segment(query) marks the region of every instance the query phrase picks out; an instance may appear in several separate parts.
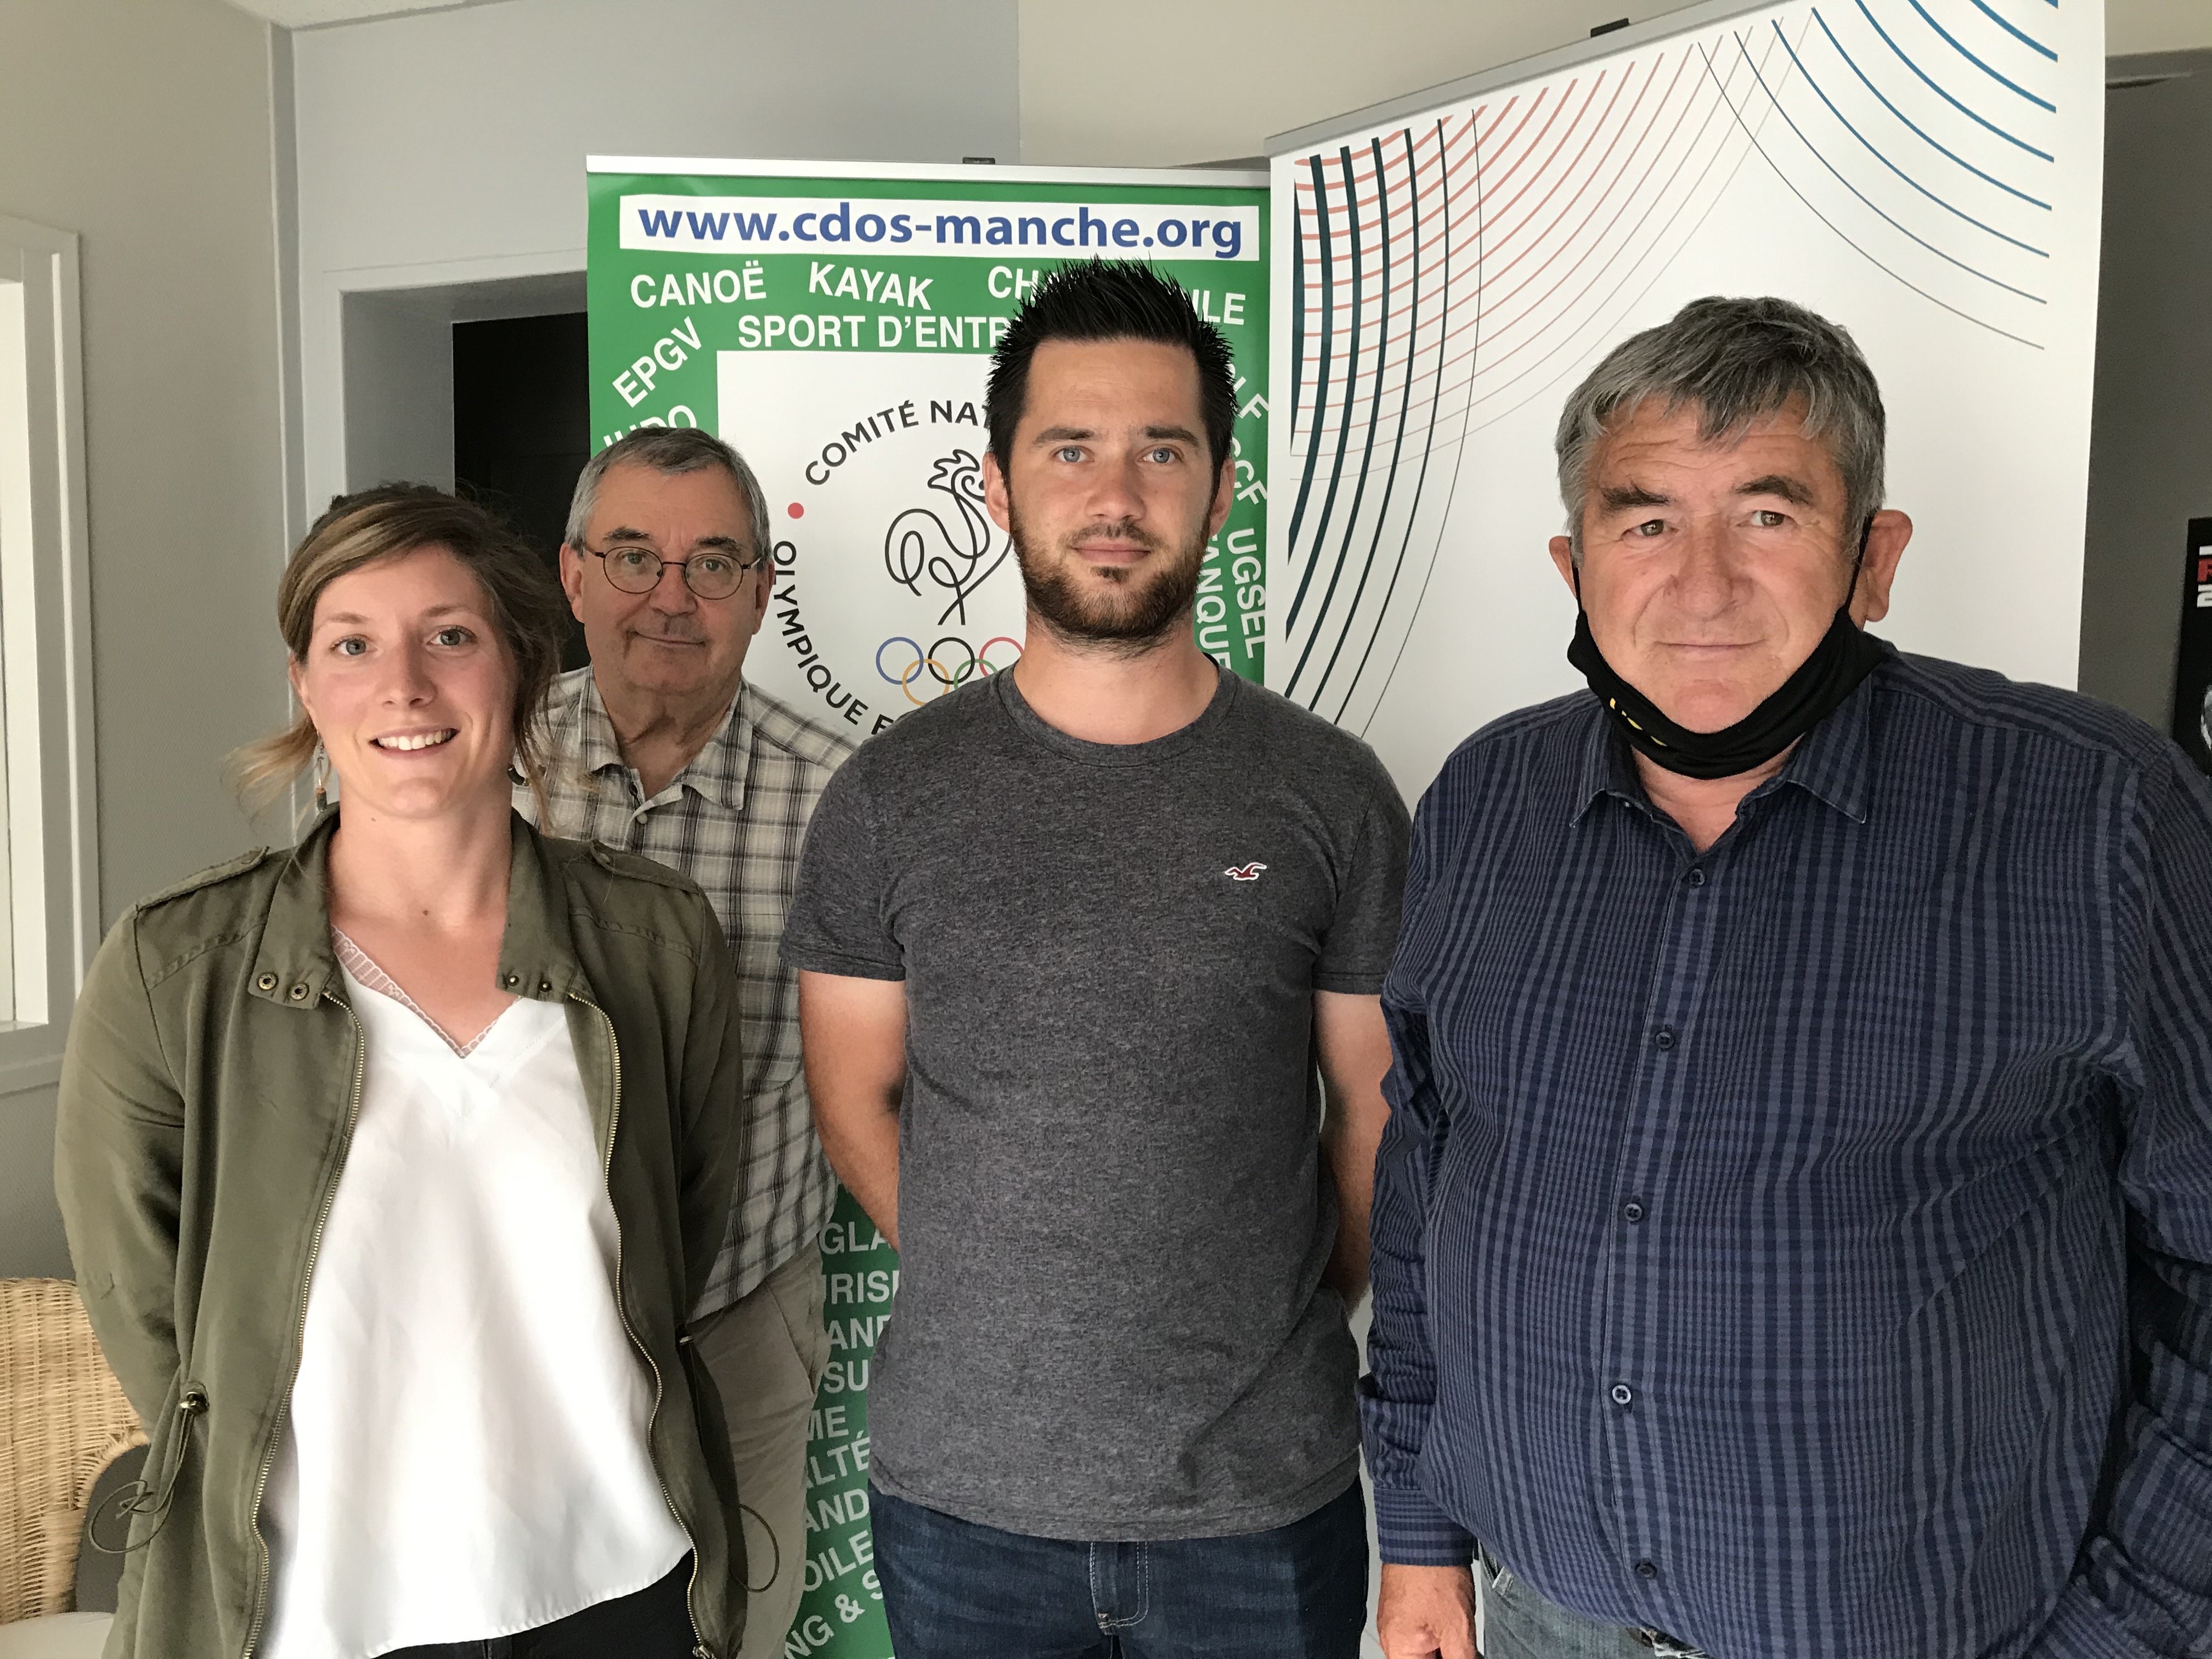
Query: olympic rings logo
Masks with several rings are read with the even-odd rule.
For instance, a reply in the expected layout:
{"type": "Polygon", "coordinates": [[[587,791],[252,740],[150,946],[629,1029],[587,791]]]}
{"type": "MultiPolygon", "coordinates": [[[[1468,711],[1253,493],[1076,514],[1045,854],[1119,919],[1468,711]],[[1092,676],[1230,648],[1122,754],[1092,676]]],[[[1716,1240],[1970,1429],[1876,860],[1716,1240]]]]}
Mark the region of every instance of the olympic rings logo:
{"type": "Polygon", "coordinates": [[[885,682],[898,685],[914,705],[921,707],[927,700],[915,690],[924,673],[939,687],[933,696],[941,696],[978,674],[987,675],[1012,665],[1023,652],[1021,643],[1008,636],[995,636],[976,649],[958,635],[943,635],[925,652],[918,641],[908,636],[890,636],[878,646],[875,659],[878,674],[885,682]],[[997,665],[988,660],[990,649],[1002,643],[1012,647],[1013,654],[997,665]],[[884,659],[894,646],[905,647],[893,659],[902,665],[896,673],[884,659]]]}

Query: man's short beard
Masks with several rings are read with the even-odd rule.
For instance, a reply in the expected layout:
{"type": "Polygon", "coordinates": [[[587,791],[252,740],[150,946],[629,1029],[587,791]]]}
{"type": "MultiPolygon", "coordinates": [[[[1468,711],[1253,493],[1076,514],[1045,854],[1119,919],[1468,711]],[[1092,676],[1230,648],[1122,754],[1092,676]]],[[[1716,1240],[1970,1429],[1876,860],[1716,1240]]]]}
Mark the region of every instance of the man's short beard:
{"type": "Polygon", "coordinates": [[[1010,531],[1030,610],[1060,638],[1074,644],[1103,647],[1123,655],[1141,655],[1167,641],[1178,626],[1188,628],[1207,544],[1203,528],[1178,557],[1144,573],[1109,568],[1101,572],[1109,586],[1121,591],[1097,596],[1086,595],[1069,570],[1079,559],[1073,543],[1097,534],[1137,544],[1157,555],[1164,544],[1127,520],[1090,526],[1062,544],[1057,562],[1033,544],[1019,514],[1009,500],[1010,531]]]}

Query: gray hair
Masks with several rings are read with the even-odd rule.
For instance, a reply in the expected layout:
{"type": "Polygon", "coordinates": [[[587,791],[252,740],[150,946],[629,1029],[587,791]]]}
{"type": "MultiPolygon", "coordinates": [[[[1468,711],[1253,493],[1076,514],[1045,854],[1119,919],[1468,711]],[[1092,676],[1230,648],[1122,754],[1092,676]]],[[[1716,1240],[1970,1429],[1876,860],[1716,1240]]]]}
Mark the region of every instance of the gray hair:
{"type": "Polygon", "coordinates": [[[635,463],[666,475],[685,474],[712,467],[721,468],[736,484],[747,504],[755,554],[765,560],[772,550],[768,508],[757,481],[750,466],[731,446],[704,428],[643,426],[599,451],[586,462],[577,481],[564,534],[569,545],[582,546],[601,482],[611,467],[635,463]]]}
{"type": "Polygon", "coordinates": [[[1591,457],[1613,417],[1656,397],[1669,413],[1688,405],[1700,411],[1700,439],[1711,443],[1796,404],[1802,406],[1805,434],[1825,438],[1845,490],[1845,522],[1853,541],[1884,501],[1885,413],[1875,378],[1848,332],[1812,312],[1783,299],[1715,297],[1692,301],[1667,323],[1630,337],[1608,354],[1569,397],[1555,438],[1559,485],[1577,566],[1582,557],[1582,522],[1591,457]]]}

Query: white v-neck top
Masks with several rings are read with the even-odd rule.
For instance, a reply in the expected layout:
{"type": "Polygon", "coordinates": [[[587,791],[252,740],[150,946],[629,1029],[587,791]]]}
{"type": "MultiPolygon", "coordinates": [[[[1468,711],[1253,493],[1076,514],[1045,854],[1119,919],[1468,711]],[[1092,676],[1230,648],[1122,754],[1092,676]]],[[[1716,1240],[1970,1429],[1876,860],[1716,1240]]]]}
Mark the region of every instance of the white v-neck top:
{"type": "Polygon", "coordinates": [[[650,1370],[625,1334],[616,1302],[617,1224],[562,1006],[520,999],[463,1054],[420,1015],[345,971],[346,988],[367,1042],[358,1121],[313,1269],[299,1371],[262,1510],[272,1563],[269,1659],[365,1659],[406,1646],[489,1639],[543,1625],[658,1582],[690,1551],[651,1464],[647,1437],[654,1401],[650,1370]]]}

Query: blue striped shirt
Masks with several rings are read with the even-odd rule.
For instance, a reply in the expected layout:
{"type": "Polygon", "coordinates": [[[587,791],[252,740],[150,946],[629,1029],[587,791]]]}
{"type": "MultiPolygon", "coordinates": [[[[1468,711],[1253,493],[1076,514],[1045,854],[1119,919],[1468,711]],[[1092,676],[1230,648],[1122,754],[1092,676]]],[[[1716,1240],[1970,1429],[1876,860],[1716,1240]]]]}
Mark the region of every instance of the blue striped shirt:
{"type": "Polygon", "coordinates": [[[1546,1596],[1596,1620],[1665,1630],[1724,1659],[2075,1659],[2212,1653],[2212,789],[2168,742],[2127,716],[2072,695],[1926,659],[1892,657],[1804,741],[1704,854],[1649,803],[1627,750],[1587,693],[1519,713],[1476,734],[1451,757],[1419,811],[1399,951],[1383,996],[1395,1052],[1373,1214],[1375,1312],[1363,1407],[1385,1561],[1464,1564],[1475,1540],[1546,1596]]]}

